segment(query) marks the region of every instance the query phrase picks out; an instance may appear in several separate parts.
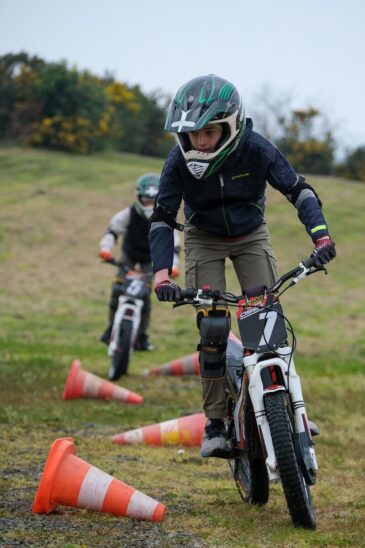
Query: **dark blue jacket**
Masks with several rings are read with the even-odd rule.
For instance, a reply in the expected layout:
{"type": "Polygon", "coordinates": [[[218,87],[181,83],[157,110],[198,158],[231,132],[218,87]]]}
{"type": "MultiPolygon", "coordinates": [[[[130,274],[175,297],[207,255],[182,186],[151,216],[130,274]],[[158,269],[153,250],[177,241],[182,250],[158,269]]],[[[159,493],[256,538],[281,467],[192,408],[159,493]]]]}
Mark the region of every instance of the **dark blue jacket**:
{"type": "MultiPolygon", "coordinates": [[[[169,212],[170,216],[175,217],[183,199],[185,219],[195,226],[219,237],[233,238],[250,233],[264,222],[265,190],[267,182],[291,200],[291,190],[300,179],[284,156],[266,139],[252,130],[252,121],[248,119],[245,133],[236,149],[227,159],[219,170],[206,179],[198,180],[191,174],[187,168],[179,146],[174,147],[168,155],[161,177],[158,196],[156,202],[160,209],[169,212]]],[[[151,230],[149,235],[151,255],[155,272],[165,268],[171,269],[173,257],[173,247],[172,228],[157,215],[152,219],[151,230]]],[[[306,190],[296,202],[299,218],[314,241],[320,237],[328,234],[326,223],[320,206],[314,193],[306,190]]]]}

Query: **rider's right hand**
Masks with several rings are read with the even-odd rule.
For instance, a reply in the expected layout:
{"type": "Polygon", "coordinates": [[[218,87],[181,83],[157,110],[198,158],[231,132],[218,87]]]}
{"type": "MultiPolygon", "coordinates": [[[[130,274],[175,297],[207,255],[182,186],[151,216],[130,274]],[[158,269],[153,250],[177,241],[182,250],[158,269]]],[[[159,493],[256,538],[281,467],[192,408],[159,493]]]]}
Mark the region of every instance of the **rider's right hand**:
{"type": "Polygon", "coordinates": [[[109,262],[113,259],[113,255],[112,254],[109,250],[103,249],[102,248],[99,252],[99,257],[105,262],[109,262]]]}
{"type": "Polygon", "coordinates": [[[329,236],[325,236],[318,239],[315,243],[315,247],[311,255],[312,258],[316,267],[321,267],[329,262],[336,257],[335,243],[331,240],[329,236]]]}
{"type": "Polygon", "coordinates": [[[177,285],[169,280],[166,279],[157,284],[155,288],[155,292],[157,296],[158,300],[163,301],[175,302],[181,299],[181,288],[177,285]]]}

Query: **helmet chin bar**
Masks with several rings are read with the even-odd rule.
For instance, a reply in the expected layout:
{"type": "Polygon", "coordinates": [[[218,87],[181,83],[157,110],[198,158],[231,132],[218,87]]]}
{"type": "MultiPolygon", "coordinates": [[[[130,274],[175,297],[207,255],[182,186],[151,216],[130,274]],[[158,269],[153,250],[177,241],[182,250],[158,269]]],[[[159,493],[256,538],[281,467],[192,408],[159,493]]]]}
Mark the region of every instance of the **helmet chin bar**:
{"type": "Polygon", "coordinates": [[[193,176],[197,179],[201,179],[204,175],[209,166],[209,163],[205,162],[193,161],[191,161],[186,164],[188,169],[193,176]]]}
{"type": "Polygon", "coordinates": [[[138,213],[144,216],[148,219],[152,216],[153,210],[153,205],[149,206],[144,206],[138,199],[135,203],[136,208],[138,212],[138,213]]]}
{"type": "MultiPolygon", "coordinates": [[[[188,169],[191,174],[197,179],[203,179],[210,165],[217,161],[219,157],[223,158],[222,154],[225,150],[229,154],[235,149],[238,143],[238,137],[242,130],[236,128],[236,116],[234,114],[225,119],[217,119],[208,123],[221,124],[224,128],[224,138],[219,144],[217,149],[213,152],[206,152],[192,149],[190,140],[186,132],[177,133],[176,138],[188,169]]],[[[217,162],[218,166],[221,162],[217,162]]]]}
{"type": "Polygon", "coordinates": [[[141,206],[141,208],[145,217],[148,219],[152,216],[153,212],[153,206],[141,206]]]}

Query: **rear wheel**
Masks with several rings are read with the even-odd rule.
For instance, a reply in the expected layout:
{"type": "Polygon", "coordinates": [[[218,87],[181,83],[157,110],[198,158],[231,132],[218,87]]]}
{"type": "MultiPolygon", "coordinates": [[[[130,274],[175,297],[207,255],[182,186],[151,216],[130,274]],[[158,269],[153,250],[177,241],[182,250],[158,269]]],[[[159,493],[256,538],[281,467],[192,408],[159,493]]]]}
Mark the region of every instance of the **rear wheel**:
{"type": "Polygon", "coordinates": [[[235,459],[230,460],[229,464],[239,492],[242,499],[247,503],[261,505],[268,503],[269,493],[269,482],[267,470],[258,435],[257,426],[252,408],[246,409],[244,417],[245,438],[247,454],[235,459]]]}
{"type": "Polygon", "coordinates": [[[265,404],[274,450],[282,484],[287,504],[294,526],[298,526],[310,529],[315,529],[316,525],[315,511],[313,506],[309,487],[306,483],[305,479],[298,465],[294,449],[291,424],[286,407],[286,398],[284,392],[276,392],[265,395],[265,404]]]}
{"type": "Polygon", "coordinates": [[[120,330],[117,347],[112,357],[108,378],[111,380],[118,380],[121,376],[126,374],[128,369],[130,355],[132,342],[132,330],[133,328],[132,321],[128,320],[123,320],[120,326],[120,330]]]}
{"type": "Polygon", "coordinates": [[[268,479],[266,465],[260,461],[251,461],[246,457],[240,457],[229,462],[230,467],[240,495],[242,499],[250,504],[265,505],[268,501],[269,496],[268,479]]]}

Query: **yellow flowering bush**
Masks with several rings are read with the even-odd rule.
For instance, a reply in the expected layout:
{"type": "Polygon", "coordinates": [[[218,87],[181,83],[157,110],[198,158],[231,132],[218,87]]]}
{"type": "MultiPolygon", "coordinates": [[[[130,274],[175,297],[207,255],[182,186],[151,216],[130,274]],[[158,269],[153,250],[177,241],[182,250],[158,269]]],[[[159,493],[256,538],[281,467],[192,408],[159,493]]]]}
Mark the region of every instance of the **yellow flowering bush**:
{"type": "Polygon", "coordinates": [[[40,122],[34,124],[31,132],[24,140],[24,144],[31,146],[39,146],[53,148],[77,153],[86,154],[98,148],[105,132],[100,126],[94,127],[90,120],[80,117],[76,117],[66,118],[57,114],[56,116],[45,118],[40,122]]]}

